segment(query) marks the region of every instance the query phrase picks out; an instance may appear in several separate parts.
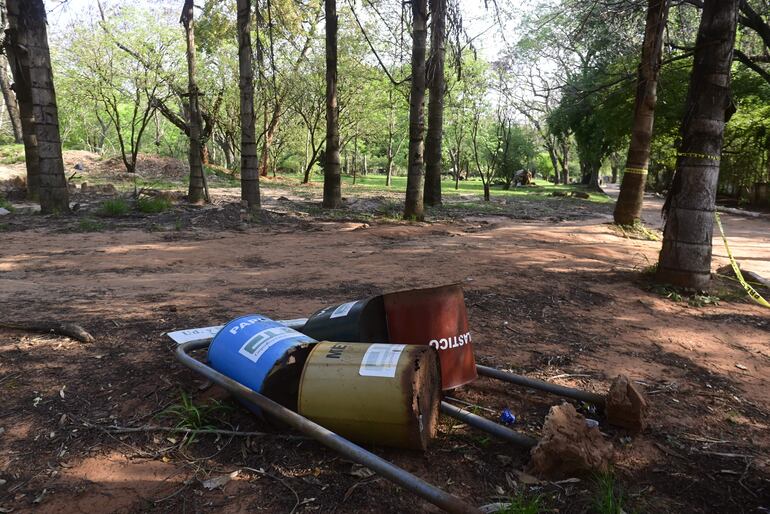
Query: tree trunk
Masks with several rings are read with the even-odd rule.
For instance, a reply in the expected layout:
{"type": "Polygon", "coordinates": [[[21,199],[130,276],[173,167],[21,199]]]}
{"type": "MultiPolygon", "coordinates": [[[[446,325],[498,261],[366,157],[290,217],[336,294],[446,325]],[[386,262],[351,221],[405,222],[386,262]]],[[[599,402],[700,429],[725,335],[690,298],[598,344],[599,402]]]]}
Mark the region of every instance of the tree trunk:
{"type": "Polygon", "coordinates": [[[200,203],[208,200],[208,196],[202,162],[201,131],[202,120],[199,107],[199,94],[196,82],[196,73],[194,29],[194,7],[193,0],[185,0],[180,21],[184,27],[186,39],[186,53],[188,73],[188,87],[189,103],[188,110],[189,144],[188,159],[190,171],[188,194],[188,201],[192,203],[200,203]]]}
{"type": "Polygon", "coordinates": [[[679,286],[702,290],[708,287],[710,279],[715,200],[725,125],[734,111],[730,93],[730,80],[738,11],[740,0],[705,0],[696,43],[693,68],[681,133],[681,143],[676,173],[664,207],[666,218],[663,243],[659,258],[658,279],[679,286]]]}
{"type": "Polygon", "coordinates": [[[614,212],[614,222],[621,225],[631,225],[641,217],[646,178],[648,172],[651,140],[653,132],[657,85],[661,63],[662,44],[670,0],[648,0],[647,16],[641,60],[638,70],[636,97],[631,139],[626,164],[626,169],[622,179],[619,196],[614,212]]]}
{"type": "Polygon", "coordinates": [[[276,102],[270,121],[267,125],[263,140],[262,151],[259,163],[259,172],[261,176],[268,176],[268,171],[269,155],[271,147],[278,129],[281,113],[282,115],[282,107],[279,101],[276,98],[276,102]]]}
{"type": "Polygon", "coordinates": [[[393,148],[395,129],[395,106],[393,100],[393,89],[391,88],[388,93],[389,106],[388,129],[388,135],[386,156],[387,160],[386,169],[386,186],[390,188],[392,180],[392,171],[394,156],[394,148],[393,148]]]}
{"type": "Polygon", "coordinates": [[[490,201],[490,187],[488,182],[483,182],[483,187],[484,201],[490,201]]]}
{"type": "Polygon", "coordinates": [[[12,131],[15,143],[19,144],[23,143],[23,133],[18,103],[15,95],[12,89],[10,80],[8,76],[6,62],[5,58],[0,58],[0,87],[11,124],[12,131]]]}
{"type": "Polygon", "coordinates": [[[39,180],[39,198],[42,214],[69,213],[69,194],[65,177],[59,128],[58,113],[47,35],[45,7],[42,0],[9,0],[7,4],[9,27],[6,44],[13,65],[18,97],[30,100],[32,121],[23,129],[30,129],[36,141],[37,149],[39,180]]]}
{"type": "Polygon", "coordinates": [[[424,220],[423,190],[425,169],[424,164],[424,104],[426,77],[425,62],[427,31],[427,0],[412,0],[412,14],[413,38],[411,62],[412,66],[412,74],[410,98],[409,129],[409,149],[407,183],[404,215],[405,219],[424,220]]]}
{"type": "Polygon", "coordinates": [[[446,0],[430,0],[431,14],[431,52],[427,72],[429,93],[428,112],[428,125],[425,143],[425,172],[424,201],[427,205],[434,206],[441,205],[442,201],[441,184],[441,175],[444,103],[445,83],[444,75],[445,45],[446,0]]]}
{"type": "Polygon", "coordinates": [[[336,0],[325,0],[326,46],[326,147],[324,169],[324,189],[322,207],[327,208],[338,208],[342,206],[341,193],[339,116],[337,92],[337,30],[338,22],[336,0]]]}
{"type": "Polygon", "coordinates": [[[260,197],[258,163],[256,141],[256,121],[254,109],[254,87],[252,45],[251,40],[251,0],[237,0],[237,27],[239,54],[239,80],[241,131],[241,200],[246,203],[249,211],[254,212],[260,210],[260,197]]]}

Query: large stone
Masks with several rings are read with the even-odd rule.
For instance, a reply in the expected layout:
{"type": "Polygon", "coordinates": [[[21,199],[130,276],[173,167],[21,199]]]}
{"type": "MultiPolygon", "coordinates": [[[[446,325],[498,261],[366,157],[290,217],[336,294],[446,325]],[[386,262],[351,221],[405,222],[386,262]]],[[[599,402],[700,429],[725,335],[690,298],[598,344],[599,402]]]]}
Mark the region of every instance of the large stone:
{"type": "Polygon", "coordinates": [[[606,399],[606,414],[608,422],[613,425],[628,429],[633,432],[642,432],[647,426],[648,403],[644,395],[637,385],[624,375],[620,375],[613,381],[606,399]]]}
{"type": "Polygon", "coordinates": [[[531,450],[530,472],[542,477],[555,480],[592,474],[598,471],[606,471],[610,465],[614,452],[612,444],[605,440],[597,427],[589,427],[584,417],[578,413],[571,404],[566,403],[551,408],[546,418],[539,444],[531,450]]]}

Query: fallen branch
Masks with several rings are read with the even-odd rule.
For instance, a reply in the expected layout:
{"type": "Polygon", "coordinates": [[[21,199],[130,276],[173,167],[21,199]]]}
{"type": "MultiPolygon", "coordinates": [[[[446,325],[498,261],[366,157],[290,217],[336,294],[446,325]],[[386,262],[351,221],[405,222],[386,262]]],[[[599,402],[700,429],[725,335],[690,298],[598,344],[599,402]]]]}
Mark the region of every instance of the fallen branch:
{"type": "Polygon", "coordinates": [[[66,336],[82,342],[95,342],[94,337],[79,325],[73,323],[45,322],[38,322],[16,323],[0,321],[0,328],[6,328],[31,332],[45,333],[49,333],[66,336]]]}
{"type": "Polygon", "coordinates": [[[85,422],[84,425],[91,428],[96,428],[114,434],[157,432],[180,433],[187,435],[222,435],[240,437],[273,437],[277,438],[306,440],[309,437],[287,434],[277,434],[254,431],[242,431],[218,429],[192,429],[180,427],[168,427],[153,425],[145,425],[137,427],[126,427],[97,425],[85,422]]]}

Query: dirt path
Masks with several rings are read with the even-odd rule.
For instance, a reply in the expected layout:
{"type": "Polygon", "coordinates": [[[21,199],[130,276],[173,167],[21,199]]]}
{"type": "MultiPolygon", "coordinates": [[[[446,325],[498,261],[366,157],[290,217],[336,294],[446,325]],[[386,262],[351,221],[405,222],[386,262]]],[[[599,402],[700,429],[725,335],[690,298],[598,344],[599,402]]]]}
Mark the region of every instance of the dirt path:
{"type": "MultiPolygon", "coordinates": [[[[656,260],[660,243],[625,239],[597,221],[558,223],[475,217],[453,224],[286,223],[219,232],[198,229],[158,232],[130,230],[81,234],[38,229],[3,234],[0,250],[0,311],[5,319],[63,319],[82,323],[97,337],[94,344],[77,343],[64,338],[0,330],[0,480],[0,507],[41,512],[242,511],[287,512],[300,499],[299,511],[342,512],[419,512],[429,507],[383,480],[350,476],[351,464],[312,443],[269,439],[234,440],[209,438],[184,448],[162,434],[109,435],[91,425],[142,425],[186,391],[199,401],[213,391],[200,392],[201,380],[175,363],[165,331],[223,322],[238,315],[256,312],[281,318],[306,315],[325,305],[386,291],[458,282],[464,285],[478,361],[544,378],[571,374],[557,382],[603,392],[617,373],[626,373],[646,386],[652,405],[652,424],[644,435],[634,438],[609,426],[601,426],[618,450],[617,472],[627,491],[631,510],[642,512],[751,512],[770,503],[770,316],[760,307],[737,300],[699,308],[671,301],[645,289],[636,273],[656,260]],[[242,473],[222,489],[205,490],[199,480],[237,470],[242,473]],[[249,471],[245,468],[262,469],[274,478],[249,471]]],[[[591,501],[591,481],[555,486],[522,484],[513,472],[527,461],[521,452],[445,422],[433,448],[425,456],[377,448],[378,453],[480,506],[534,487],[562,512],[584,512],[591,501]]],[[[456,394],[496,411],[509,406],[517,415],[519,428],[536,435],[554,398],[505,386],[483,379],[456,394]]],[[[724,217],[737,256],[769,276],[770,225],[765,221],[724,217]]],[[[258,420],[238,409],[228,421],[243,430],[266,429],[258,420]]]]}

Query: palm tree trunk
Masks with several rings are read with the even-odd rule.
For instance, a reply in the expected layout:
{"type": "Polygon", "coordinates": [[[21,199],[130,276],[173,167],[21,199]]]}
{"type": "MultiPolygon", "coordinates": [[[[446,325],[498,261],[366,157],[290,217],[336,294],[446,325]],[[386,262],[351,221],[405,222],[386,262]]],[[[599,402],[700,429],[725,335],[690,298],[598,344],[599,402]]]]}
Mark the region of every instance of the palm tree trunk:
{"type": "Polygon", "coordinates": [[[31,129],[37,144],[39,175],[39,197],[42,214],[69,213],[69,195],[64,170],[56,100],[47,35],[45,7],[42,0],[9,0],[7,4],[9,25],[7,46],[12,55],[11,59],[17,63],[14,67],[20,74],[14,73],[18,88],[18,96],[30,99],[32,123],[27,128],[31,129]]]}
{"type": "Polygon", "coordinates": [[[741,0],[705,0],[697,40],[685,114],[681,130],[681,143],[676,173],[664,207],[666,219],[662,249],[660,253],[658,275],[659,280],[679,286],[702,290],[708,287],[710,279],[715,201],[725,124],[735,110],[730,95],[730,79],[739,4],[741,0]]]}
{"type": "Polygon", "coordinates": [[[445,84],[444,75],[445,45],[446,0],[430,0],[432,21],[431,26],[431,54],[428,67],[428,85],[429,91],[428,114],[428,125],[425,143],[425,171],[424,202],[431,206],[441,205],[442,201],[441,192],[441,173],[444,103],[445,84]]]}
{"type": "Polygon", "coordinates": [[[325,0],[326,46],[326,148],[324,168],[324,189],[322,207],[327,208],[341,208],[340,140],[339,131],[339,114],[337,94],[337,31],[338,21],[336,5],[336,0],[325,0]]]}
{"type": "Polygon", "coordinates": [[[199,94],[196,82],[196,74],[193,0],[185,0],[180,21],[184,27],[186,39],[186,53],[188,73],[188,83],[189,105],[188,111],[189,143],[188,159],[190,170],[188,200],[192,203],[200,203],[208,200],[208,196],[202,162],[201,133],[202,120],[199,107],[199,94]]]}
{"type": "Polygon", "coordinates": [[[642,54],[638,72],[634,119],[625,172],[622,179],[619,197],[614,212],[614,222],[621,225],[630,225],[640,218],[642,209],[645,185],[649,164],[650,148],[653,131],[657,84],[660,70],[663,36],[668,14],[669,0],[648,0],[647,16],[642,54]]]}
{"type": "Polygon", "coordinates": [[[241,198],[251,212],[258,211],[260,206],[259,174],[258,169],[259,163],[257,155],[254,103],[254,91],[253,62],[251,35],[251,0],[237,0],[237,29],[239,53],[239,80],[241,131],[241,198]]]}
{"type": "Polygon", "coordinates": [[[424,103],[426,79],[425,66],[426,43],[427,37],[427,0],[412,0],[412,12],[413,40],[411,61],[412,65],[412,76],[410,97],[408,167],[404,219],[422,220],[424,216],[423,191],[425,170],[424,165],[424,103]]]}

